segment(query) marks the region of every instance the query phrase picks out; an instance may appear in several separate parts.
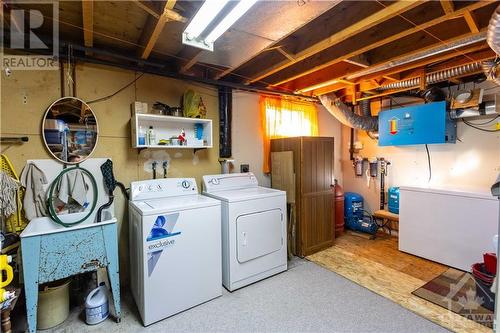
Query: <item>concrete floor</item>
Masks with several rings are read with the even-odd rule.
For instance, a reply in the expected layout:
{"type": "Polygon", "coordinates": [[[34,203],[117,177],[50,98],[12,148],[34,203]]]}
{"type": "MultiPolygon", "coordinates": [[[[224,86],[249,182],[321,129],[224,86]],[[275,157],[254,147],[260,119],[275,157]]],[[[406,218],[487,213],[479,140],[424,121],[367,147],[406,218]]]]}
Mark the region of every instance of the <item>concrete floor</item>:
{"type": "Polygon", "coordinates": [[[123,316],[119,325],[110,319],[96,326],[88,326],[82,321],[80,312],[75,310],[64,323],[53,329],[44,332],[137,332],[141,331],[154,332],[314,332],[427,332],[449,332],[443,328],[352,282],[311,262],[300,259],[295,259],[290,263],[288,271],[231,293],[224,289],[221,297],[144,328],[134,303],[129,293],[124,294],[122,310],[123,316]]]}

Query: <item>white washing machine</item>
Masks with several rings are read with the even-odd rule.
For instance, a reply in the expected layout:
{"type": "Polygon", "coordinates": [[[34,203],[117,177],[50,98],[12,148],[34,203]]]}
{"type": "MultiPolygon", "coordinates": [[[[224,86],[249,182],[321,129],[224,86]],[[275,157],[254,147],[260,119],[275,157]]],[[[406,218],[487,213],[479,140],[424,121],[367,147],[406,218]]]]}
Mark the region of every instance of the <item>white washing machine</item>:
{"type": "Polygon", "coordinates": [[[132,293],[145,326],[146,326],[222,295],[221,276],[221,209],[220,201],[198,194],[196,182],[193,178],[183,179],[169,178],[134,182],[131,185],[131,200],[129,204],[129,236],[131,284],[132,293]]]}
{"type": "Polygon", "coordinates": [[[222,283],[230,291],[237,289],[283,271],[287,270],[286,203],[286,192],[258,186],[258,181],[252,173],[209,175],[203,177],[204,194],[222,201],[222,283]]]}

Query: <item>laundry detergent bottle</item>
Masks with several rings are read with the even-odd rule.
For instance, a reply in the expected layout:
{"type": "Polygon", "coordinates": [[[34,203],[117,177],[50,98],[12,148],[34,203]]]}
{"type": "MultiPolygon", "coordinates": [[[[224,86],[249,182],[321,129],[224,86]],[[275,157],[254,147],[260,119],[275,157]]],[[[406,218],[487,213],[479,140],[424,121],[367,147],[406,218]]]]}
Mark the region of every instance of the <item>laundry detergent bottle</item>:
{"type": "Polygon", "coordinates": [[[86,299],[85,305],[86,319],[86,323],[90,325],[94,325],[99,323],[105,320],[109,315],[108,292],[106,287],[104,283],[101,283],[99,287],[90,292],[86,299]]]}

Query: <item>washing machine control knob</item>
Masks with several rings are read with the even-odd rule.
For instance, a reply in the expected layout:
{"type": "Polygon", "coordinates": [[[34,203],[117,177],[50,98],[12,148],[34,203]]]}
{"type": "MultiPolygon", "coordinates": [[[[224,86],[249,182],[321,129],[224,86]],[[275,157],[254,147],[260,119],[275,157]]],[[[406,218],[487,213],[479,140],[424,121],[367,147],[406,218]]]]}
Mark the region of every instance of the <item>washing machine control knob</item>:
{"type": "Polygon", "coordinates": [[[153,186],[151,185],[148,186],[148,190],[149,192],[153,191],[153,186]]]}
{"type": "Polygon", "coordinates": [[[190,183],[188,181],[184,180],[181,184],[184,189],[188,189],[190,187],[190,183]]]}
{"type": "Polygon", "coordinates": [[[219,183],[219,179],[215,178],[213,178],[209,181],[214,185],[218,185],[219,183]]]}
{"type": "Polygon", "coordinates": [[[161,191],[162,189],[162,188],[161,184],[157,184],[157,190],[161,191]]]}

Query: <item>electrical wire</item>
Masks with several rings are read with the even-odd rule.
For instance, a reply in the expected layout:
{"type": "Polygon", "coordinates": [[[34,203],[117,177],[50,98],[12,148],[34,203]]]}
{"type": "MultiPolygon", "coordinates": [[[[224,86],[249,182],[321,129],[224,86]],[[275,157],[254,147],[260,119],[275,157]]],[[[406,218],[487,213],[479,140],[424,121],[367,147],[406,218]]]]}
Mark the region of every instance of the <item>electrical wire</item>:
{"type": "Polygon", "coordinates": [[[429,175],[428,182],[430,182],[432,178],[432,170],[431,159],[429,149],[427,144],[425,144],[425,147],[427,155],[428,163],[428,167],[429,175]]]}
{"type": "Polygon", "coordinates": [[[101,102],[109,99],[113,97],[121,92],[138,81],[144,74],[145,73],[142,73],[138,76],[132,81],[126,85],[115,92],[107,96],[92,100],[85,103],[90,104],[101,102]]]}
{"type": "Polygon", "coordinates": [[[481,131],[494,133],[495,132],[499,132],[500,130],[500,129],[493,129],[495,130],[481,128],[470,123],[464,119],[462,119],[463,123],[467,125],[468,126],[481,131]]]}
{"type": "Polygon", "coordinates": [[[485,125],[490,123],[494,121],[500,117],[500,115],[498,115],[493,118],[485,122],[479,123],[474,123],[470,122],[468,123],[474,125],[478,126],[485,125]]]}

